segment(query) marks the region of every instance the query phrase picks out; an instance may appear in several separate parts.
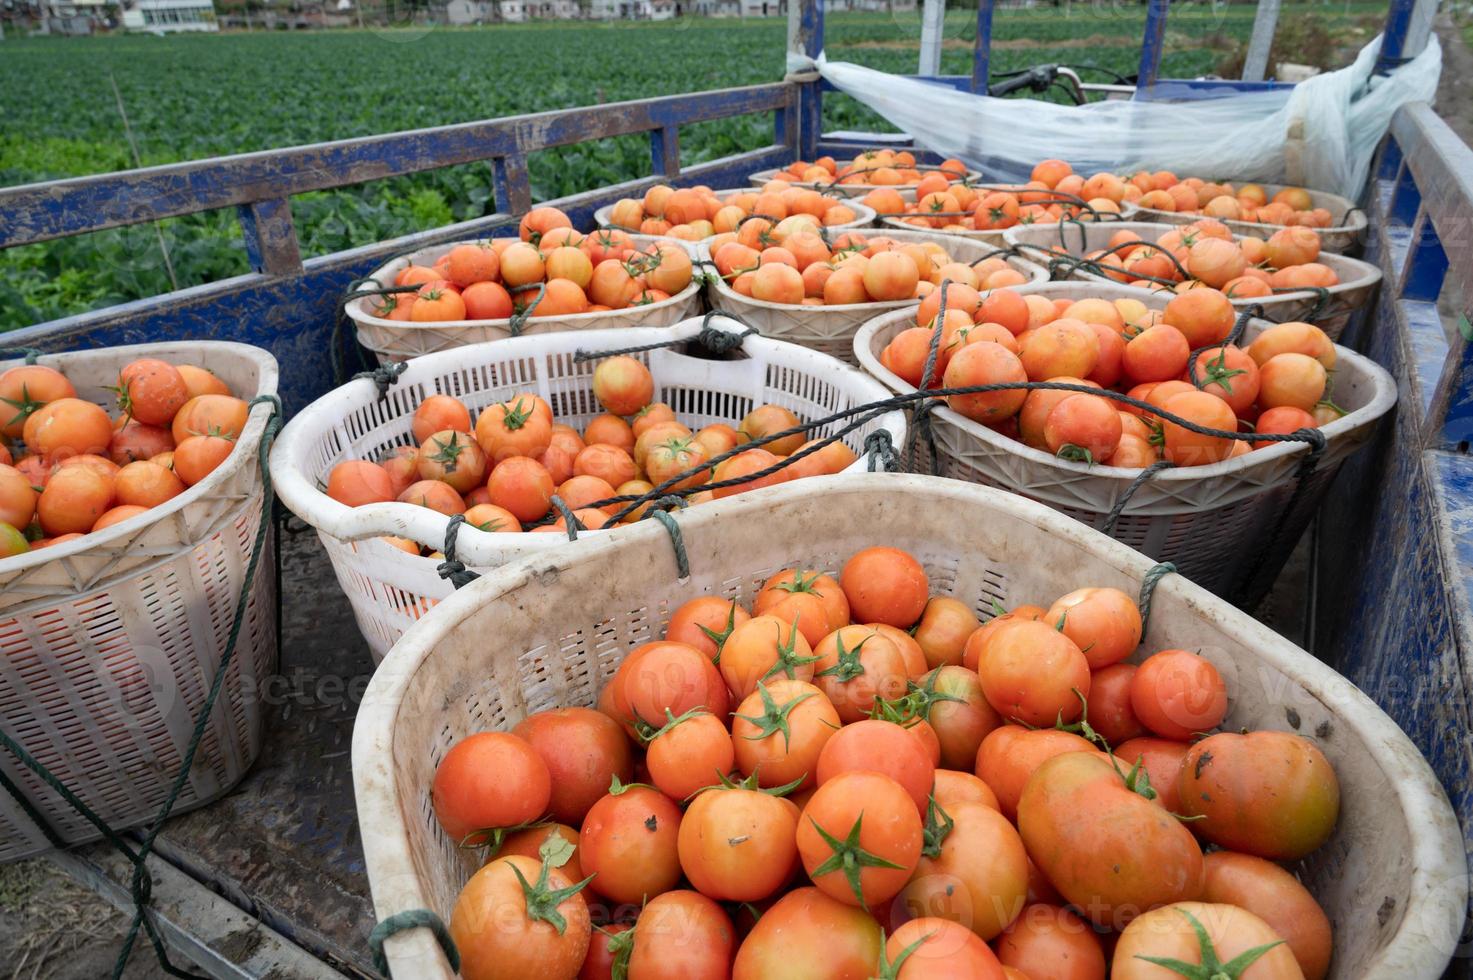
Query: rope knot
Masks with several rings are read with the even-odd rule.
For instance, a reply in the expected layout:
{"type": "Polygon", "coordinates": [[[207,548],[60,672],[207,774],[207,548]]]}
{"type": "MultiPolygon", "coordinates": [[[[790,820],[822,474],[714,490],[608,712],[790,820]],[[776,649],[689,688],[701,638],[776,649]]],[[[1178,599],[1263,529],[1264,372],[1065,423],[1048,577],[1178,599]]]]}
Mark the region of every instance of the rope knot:
{"type": "Polygon", "coordinates": [[[368,371],[360,372],[354,375],[352,380],[365,379],[372,380],[378,389],[379,398],[383,399],[387,394],[390,387],[398,382],[400,376],[407,370],[408,363],[400,361],[381,366],[368,371]]]}
{"type": "Polygon", "coordinates": [[[464,564],[456,558],[456,545],[459,529],[466,521],[463,514],[452,515],[447,526],[443,552],[445,559],[437,567],[437,572],[442,579],[449,580],[454,588],[458,590],[478,578],[479,574],[468,570],[464,564]]]}
{"type": "Polygon", "coordinates": [[[896,472],[900,470],[900,458],[894,447],[890,432],[886,429],[880,428],[865,437],[864,449],[868,459],[868,472],[896,472]]]}
{"type": "Polygon", "coordinates": [[[653,519],[660,523],[665,529],[670,538],[675,553],[678,577],[682,579],[690,576],[688,555],[683,541],[683,535],[675,518],[663,508],[673,502],[681,507],[687,506],[687,502],[681,497],[671,495],[659,498],[650,505],[641,519],[653,519]]]}

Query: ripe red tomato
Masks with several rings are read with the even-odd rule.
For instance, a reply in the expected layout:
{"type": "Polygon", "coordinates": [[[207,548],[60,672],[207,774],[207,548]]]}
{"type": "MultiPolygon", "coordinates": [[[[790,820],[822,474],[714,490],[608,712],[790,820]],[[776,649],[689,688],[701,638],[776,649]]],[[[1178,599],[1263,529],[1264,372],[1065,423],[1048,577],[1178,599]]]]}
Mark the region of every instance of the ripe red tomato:
{"type": "Polygon", "coordinates": [[[787,894],[761,916],[739,949],[733,965],[732,980],[768,980],[779,976],[821,977],[825,980],[868,980],[873,976],[885,942],[880,924],[865,910],[835,900],[816,887],[801,887],[787,894]]]}
{"type": "Polygon", "coordinates": [[[678,805],[658,791],[641,785],[616,785],[588,811],[580,831],[578,852],[584,873],[594,875],[593,887],[598,893],[615,902],[638,904],[675,887],[681,874],[677,842],[682,815],[678,805]]]}
{"type": "Polygon", "coordinates": [[[1089,664],[1076,644],[1052,625],[1038,621],[1018,621],[1007,624],[988,636],[979,657],[977,671],[988,702],[1003,716],[1035,726],[1051,726],[1059,721],[1072,722],[1080,716],[1090,688],[1089,664]]]}
{"type": "Polygon", "coordinates": [[[922,821],[907,790],[888,776],[873,771],[847,771],[823,782],[803,810],[796,834],[797,847],[806,872],[820,890],[839,902],[869,908],[891,900],[907,884],[920,858],[922,843],[922,821]]]}
{"type": "Polygon", "coordinates": [[[1205,856],[1206,882],[1201,901],[1231,905],[1251,910],[1283,938],[1293,954],[1306,980],[1323,980],[1328,971],[1332,950],[1332,932],[1329,920],[1316,900],[1294,875],[1275,863],[1260,858],[1228,851],[1216,851],[1205,856]]]}
{"type": "Polygon", "coordinates": [[[928,917],[915,919],[903,925],[890,936],[885,949],[885,961],[893,971],[883,974],[901,980],[1006,980],[1005,974],[994,953],[983,941],[963,926],[945,918],[928,917]]]}
{"type": "Polygon", "coordinates": [[[1028,858],[1021,838],[1011,823],[998,811],[978,803],[961,803],[946,807],[939,804],[928,813],[926,845],[913,876],[894,902],[910,918],[937,917],[961,924],[984,940],[992,940],[1021,912],[1027,900],[1028,858]]]}
{"type": "Polygon", "coordinates": [[[1091,676],[1091,688],[1088,707],[1088,722],[1109,745],[1113,746],[1148,734],[1147,730],[1137,717],[1131,704],[1131,689],[1138,667],[1128,663],[1116,663],[1094,672],[1091,676]]]}
{"type": "Polygon", "coordinates": [[[1222,847],[1277,861],[1294,861],[1317,849],[1332,835],[1338,817],[1340,793],[1335,771],[1323,754],[1309,739],[1286,732],[1260,731],[1244,734],[1224,733],[1211,736],[1194,745],[1183,760],[1176,785],[1183,814],[1206,817],[1191,824],[1195,833],[1222,847]]]}
{"type": "Polygon", "coordinates": [[[1141,640],[1142,620],[1134,600],[1124,592],[1113,588],[1085,588],[1071,592],[1055,601],[1042,618],[1044,622],[1058,629],[1078,646],[1088,662],[1090,669],[1095,671],[1124,659],[1134,652],[1141,640]]]}
{"type": "Polygon", "coordinates": [[[732,630],[751,619],[751,614],[734,600],[713,596],[704,596],[685,602],[672,614],[666,633],[666,641],[680,642],[695,647],[715,659],[732,630]]]}
{"type": "Polygon", "coordinates": [[[532,976],[575,978],[590,945],[591,927],[587,904],[581,892],[565,893],[575,885],[560,871],[528,857],[511,856],[495,859],[476,872],[461,891],[452,912],[448,928],[462,959],[460,975],[467,980],[508,980],[532,976]],[[554,895],[565,894],[550,910],[537,910],[528,891],[548,901],[554,895]]]}
{"type": "Polygon", "coordinates": [[[939,765],[947,769],[970,772],[974,769],[977,753],[985,736],[1001,725],[1004,721],[986,700],[978,675],[965,667],[948,665],[937,668],[920,681],[920,689],[934,699],[931,703],[927,720],[938,739],[939,765]]]}
{"type": "Polygon", "coordinates": [[[1092,927],[1069,910],[1050,904],[1031,904],[1004,931],[994,946],[1001,964],[1020,970],[1029,977],[1046,977],[1052,980],[1104,980],[1106,973],[1106,959],[1100,940],[1092,927]]]}
{"type": "Polygon", "coordinates": [[[817,780],[820,787],[848,772],[867,771],[883,774],[901,786],[914,802],[918,817],[924,813],[934,781],[935,765],[917,733],[892,722],[876,719],[867,719],[839,729],[825,744],[817,762],[817,780]]]}
{"type": "Polygon", "coordinates": [[[546,812],[551,793],[551,776],[547,766],[531,745],[516,735],[500,732],[483,732],[468,736],[455,744],[436,768],[431,794],[435,815],[446,833],[457,845],[476,832],[525,824],[540,817],[546,812]]]}
{"type": "Polygon", "coordinates": [[[976,616],[966,604],[954,598],[937,596],[928,601],[920,620],[913,629],[913,635],[925,655],[928,665],[933,668],[945,665],[961,665],[967,640],[981,625],[976,616]]]}
{"type": "Polygon", "coordinates": [[[909,681],[906,660],[895,644],[872,626],[847,625],[833,631],[819,641],[813,651],[818,658],[813,665],[813,682],[830,699],[844,723],[854,723],[869,716],[877,698],[890,700],[905,696],[909,681]]]}
{"type": "Polygon", "coordinates": [[[954,806],[969,803],[974,803],[1000,810],[996,795],[986,783],[972,773],[955,771],[948,769],[937,769],[932,796],[938,806],[949,809],[954,806]]]}
{"type": "Polygon", "coordinates": [[[924,569],[916,559],[899,549],[883,547],[873,547],[859,551],[847,561],[841,573],[840,580],[853,617],[856,621],[885,623],[900,629],[908,629],[922,617],[929,595],[929,582],[924,569]]]}
{"type": "Polygon", "coordinates": [[[722,719],[728,714],[729,700],[726,685],[716,667],[704,653],[685,644],[659,641],[638,647],[626,658],[627,670],[621,670],[623,693],[633,717],[657,728],[665,723],[667,710],[678,717],[696,708],[703,708],[722,719]]]}
{"type": "Polygon", "coordinates": [[[722,901],[753,902],[770,897],[791,880],[799,862],[796,839],[800,810],[792,801],[740,785],[734,788],[716,787],[701,792],[690,805],[682,819],[678,842],[681,867],[692,885],[703,894],[722,901]]]}
{"type": "Polygon", "coordinates": [[[761,685],[740,704],[733,716],[732,734],[737,766],[747,776],[755,775],[763,788],[784,786],[795,780],[801,780],[800,789],[816,785],[818,761],[826,744],[840,728],[841,721],[835,708],[817,687],[804,681],[778,679],[761,685]]]}
{"type": "Polygon", "coordinates": [[[1018,806],[1018,826],[1029,855],[1061,894],[1096,923],[1119,929],[1146,909],[1199,897],[1203,886],[1202,852],[1192,834],[1171,814],[1127,787],[1110,760],[1102,754],[1069,753],[1046,761],[1030,778],[1018,806]]]}
{"type": "Polygon", "coordinates": [[[632,755],[630,743],[619,725],[600,712],[580,707],[565,707],[535,713],[526,717],[513,728],[513,734],[525,740],[545,763],[551,776],[551,790],[548,811],[554,820],[577,826],[594,803],[606,794],[614,777],[626,782],[632,778],[632,755]]]}
{"type": "Polygon", "coordinates": [[[694,891],[677,890],[663,893],[650,900],[640,913],[634,928],[634,942],[628,963],[627,980],[727,980],[735,948],[734,928],[726,912],[711,899],[694,891]]]}
{"type": "Polygon", "coordinates": [[[760,682],[770,683],[779,679],[812,681],[816,663],[811,647],[800,628],[774,615],[757,615],[736,628],[723,644],[720,665],[720,675],[736,700],[748,698],[760,682]]]}
{"type": "Polygon", "coordinates": [[[984,738],[976,757],[975,772],[996,795],[1000,811],[1011,820],[1016,818],[1017,806],[1028,780],[1044,762],[1058,755],[1073,752],[1098,753],[1097,747],[1079,735],[1055,729],[1028,729],[1012,723],[997,728],[984,738]]]}
{"type": "Polygon", "coordinates": [[[716,785],[734,767],[734,751],[730,734],[718,718],[703,709],[697,709],[698,713],[680,716],[661,728],[647,745],[646,763],[655,786],[672,799],[683,800],[705,787],[716,785]]]}
{"type": "Polygon", "coordinates": [[[1222,722],[1227,710],[1227,691],[1225,682],[1212,663],[1194,652],[1183,650],[1164,650],[1152,655],[1141,664],[1131,684],[1131,705],[1138,719],[1155,734],[1175,740],[1184,740],[1210,731],[1222,722]]]}
{"type": "Polygon", "coordinates": [[[1157,794],[1157,801],[1169,812],[1181,812],[1177,792],[1178,777],[1182,761],[1190,748],[1188,743],[1153,737],[1137,737],[1115,746],[1114,753],[1128,770],[1139,763],[1157,794]]]}
{"type": "Polygon", "coordinates": [[[1204,963],[1203,943],[1196,930],[1199,926],[1204,929],[1218,963],[1227,963],[1252,950],[1268,947],[1241,975],[1245,980],[1302,980],[1303,976],[1291,950],[1274,930],[1254,913],[1232,905],[1185,901],[1147,912],[1135,919],[1119,937],[1112,961],[1111,980],[1156,980],[1165,976],[1178,976],[1178,971],[1165,969],[1147,960],[1166,958],[1188,964],[1204,963]]]}
{"type": "Polygon", "coordinates": [[[754,615],[774,614],[790,622],[795,618],[794,613],[803,609],[803,632],[811,645],[850,622],[850,609],[848,600],[838,582],[830,576],[815,570],[785,569],[767,580],[752,602],[754,615]],[[785,616],[782,611],[793,605],[794,599],[812,600],[794,608],[793,612],[785,616]],[[810,630],[816,631],[816,637],[810,630]]]}

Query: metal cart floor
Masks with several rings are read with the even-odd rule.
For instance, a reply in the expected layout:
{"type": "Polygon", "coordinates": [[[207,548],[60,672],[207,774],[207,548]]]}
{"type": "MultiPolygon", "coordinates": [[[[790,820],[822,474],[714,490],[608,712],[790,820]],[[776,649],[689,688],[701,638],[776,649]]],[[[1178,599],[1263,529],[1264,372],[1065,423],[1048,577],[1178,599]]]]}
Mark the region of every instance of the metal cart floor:
{"type": "MultiPolygon", "coordinates": [[[[374,923],[356,818],[350,762],[351,736],[356,707],[372,673],[372,660],[314,531],[280,534],[283,644],[280,677],[269,691],[265,741],[260,760],[238,788],[222,800],[171,821],[158,841],[159,858],[152,863],[157,919],[172,947],[215,977],[281,980],[374,976],[367,940],[374,923]]],[[[1305,624],[1312,621],[1306,597],[1312,596],[1312,533],[1307,534],[1257,615],[1293,641],[1306,645],[1305,624]]],[[[52,857],[66,871],[119,905],[126,905],[125,866],[98,845],[52,857]]],[[[141,942],[133,960],[153,958],[141,942]]]]}

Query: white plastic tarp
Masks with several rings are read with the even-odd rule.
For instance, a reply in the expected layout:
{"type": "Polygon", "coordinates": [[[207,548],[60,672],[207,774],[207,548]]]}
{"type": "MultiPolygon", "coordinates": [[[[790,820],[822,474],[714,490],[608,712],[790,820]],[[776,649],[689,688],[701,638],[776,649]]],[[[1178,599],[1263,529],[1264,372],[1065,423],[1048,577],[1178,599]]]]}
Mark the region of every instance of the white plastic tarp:
{"type": "Polygon", "coordinates": [[[1189,102],[1110,101],[1072,107],[1030,99],[1003,99],[963,92],[941,85],[896,76],[852,64],[788,53],[789,73],[814,71],[938,154],[958,158],[995,181],[1026,181],[1035,162],[1049,158],[1068,160],[1082,174],[1166,169],[1183,176],[1296,184],[1356,197],[1366,177],[1371,159],[1396,110],[1407,102],[1432,100],[1441,68],[1441,51],[1435,35],[1419,55],[1383,76],[1373,72],[1381,41],[1380,35],[1361,50],[1352,66],[1313,77],[1290,90],[1247,93],[1189,102]]]}

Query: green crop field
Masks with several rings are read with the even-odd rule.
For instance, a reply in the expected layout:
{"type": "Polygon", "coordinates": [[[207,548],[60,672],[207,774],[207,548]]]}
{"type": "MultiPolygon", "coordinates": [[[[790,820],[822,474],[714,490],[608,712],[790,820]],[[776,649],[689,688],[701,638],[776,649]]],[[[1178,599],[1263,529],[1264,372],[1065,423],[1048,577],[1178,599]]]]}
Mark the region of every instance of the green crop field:
{"type": "MultiPolygon", "coordinates": [[[[574,106],[772,81],[782,76],[786,20],[685,20],[658,23],[557,22],[421,32],[371,31],[241,33],[206,36],[5,39],[0,45],[0,186],[213,156],[574,106]]],[[[0,329],[13,328],[248,271],[234,213],[214,212],[0,252],[0,329]]],[[[494,211],[489,165],[473,165],[295,197],[291,204],[305,255],[318,255],[494,211]]],[[[1143,7],[1100,3],[999,11],[994,26],[993,72],[1055,61],[1132,73],[1137,61],[1143,7]]],[[[534,154],[529,161],[534,197],[543,200],[650,173],[648,140],[641,135],[534,154]]],[[[1171,14],[1163,74],[1188,77],[1214,71],[1251,33],[1253,7],[1180,4],[1171,14]]],[[[827,20],[827,55],[888,71],[915,72],[920,23],[918,11],[890,14],[831,14],[827,20]]],[[[1370,38],[1383,5],[1313,4],[1283,8],[1281,38],[1313,57],[1337,58],[1328,38],[1356,45],[1370,38]]],[[[684,127],[681,136],[682,160],[693,164],[771,141],[771,118],[757,116],[684,127]]],[[[943,73],[969,73],[976,15],[960,9],[947,15],[943,73]]],[[[825,125],[831,128],[885,128],[877,118],[844,97],[826,98],[825,125]]]]}

